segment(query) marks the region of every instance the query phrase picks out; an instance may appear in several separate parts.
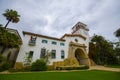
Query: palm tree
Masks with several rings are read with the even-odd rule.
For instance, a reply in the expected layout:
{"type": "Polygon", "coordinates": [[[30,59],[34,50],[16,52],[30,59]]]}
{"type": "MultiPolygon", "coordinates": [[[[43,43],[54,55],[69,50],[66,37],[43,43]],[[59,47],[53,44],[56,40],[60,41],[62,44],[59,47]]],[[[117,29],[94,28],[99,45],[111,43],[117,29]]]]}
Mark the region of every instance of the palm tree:
{"type": "Polygon", "coordinates": [[[119,42],[120,40],[120,28],[118,29],[114,32],[114,33],[117,38],[118,36],[119,42]]]}
{"type": "Polygon", "coordinates": [[[5,26],[6,29],[9,23],[10,22],[15,23],[19,22],[19,19],[20,15],[18,15],[18,12],[14,10],[10,9],[8,9],[4,12],[6,13],[3,13],[3,17],[4,15],[8,21],[6,25],[5,26]]]}

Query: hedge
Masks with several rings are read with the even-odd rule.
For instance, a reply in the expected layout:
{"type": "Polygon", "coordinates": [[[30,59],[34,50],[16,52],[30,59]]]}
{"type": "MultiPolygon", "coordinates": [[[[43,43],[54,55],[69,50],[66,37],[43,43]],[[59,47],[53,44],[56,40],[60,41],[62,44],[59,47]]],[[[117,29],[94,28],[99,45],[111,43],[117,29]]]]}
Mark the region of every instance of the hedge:
{"type": "Polygon", "coordinates": [[[56,67],[56,70],[80,70],[85,69],[89,69],[89,66],[83,65],[81,66],[62,66],[56,67]]]}

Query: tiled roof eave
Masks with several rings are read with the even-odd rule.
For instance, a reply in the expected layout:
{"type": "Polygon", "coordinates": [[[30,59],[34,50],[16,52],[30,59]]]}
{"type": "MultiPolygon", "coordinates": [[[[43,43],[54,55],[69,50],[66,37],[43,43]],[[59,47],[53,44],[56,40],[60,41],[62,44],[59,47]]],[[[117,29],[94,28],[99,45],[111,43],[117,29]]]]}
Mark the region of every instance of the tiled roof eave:
{"type": "Polygon", "coordinates": [[[39,34],[37,34],[29,32],[23,31],[23,35],[25,35],[26,34],[35,36],[40,37],[51,39],[61,41],[66,41],[63,39],[61,39],[53,37],[43,35],[39,34]]]}
{"type": "Polygon", "coordinates": [[[66,34],[60,38],[62,39],[67,36],[68,37],[79,37],[84,39],[85,41],[86,39],[86,37],[79,34],[66,34]]]}

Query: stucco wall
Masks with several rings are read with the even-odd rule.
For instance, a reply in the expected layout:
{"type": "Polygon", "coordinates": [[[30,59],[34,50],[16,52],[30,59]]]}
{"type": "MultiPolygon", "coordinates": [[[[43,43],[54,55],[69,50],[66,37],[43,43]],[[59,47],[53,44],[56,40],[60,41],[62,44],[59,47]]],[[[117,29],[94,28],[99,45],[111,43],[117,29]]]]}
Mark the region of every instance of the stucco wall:
{"type": "Polygon", "coordinates": [[[87,30],[83,29],[79,29],[73,34],[79,34],[87,38],[85,39],[81,38],[83,37],[72,36],[74,37],[70,36],[72,37],[68,36],[65,36],[64,39],[65,41],[56,40],[42,37],[37,37],[36,41],[36,45],[34,46],[32,46],[28,45],[29,41],[31,37],[31,35],[24,34],[26,35],[23,37],[23,44],[20,49],[16,63],[17,62],[24,62],[25,58],[27,52],[32,51],[34,51],[33,58],[32,57],[32,62],[37,61],[35,60],[40,59],[41,49],[41,48],[45,48],[45,49],[50,51],[52,50],[56,50],[56,58],[54,59],[50,59],[50,63],[52,66],[53,62],[62,61],[65,59],[61,59],[61,50],[64,50],[65,54],[65,58],[68,58],[69,44],[71,41],[75,43],[84,44],[85,44],[86,48],[86,51],[88,54],[89,50],[89,35],[87,30]],[[50,43],[53,41],[57,42],[57,45],[54,45],[50,43]],[[48,41],[47,45],[46,43],[42,43],[42,40],[46,40],[48,41]],[[66,43],[65,44],[64,46],[60,46],[61,41],[62,43],[66,43]],[[77,43],[75,40],[76,38],[78,41],[77,43]]]}
{"type": "Polygon", "coordinates": [[[89,40],[88,39],[84,40],[83,38],[77,37],[65,37],[64,39],[67,41],[65,42],[68,48],[69,46],[69,44],[71,41],[75,43],[85,44],[86,48],[86,52],[88,53],[89,49],[89,40]],[[79,42],[75,42],[75,39],[79,40],[77,41],[79,42]]]}
{"type": "MultiPolygon", "coordinates": [[[[74,34],[80,34],[86,37],[86,40],[84,41],[83,42],[87,47],[86,49],[88,54],[89,50],[89,34],[87,30],[83,29],[81,29],[77,30],[74,34]]],[[[79,40],[81,41],[83,40],[79,40]]],[[[79,42],[81,43],[83,43],[81,42],[79,42]]]]}
{"type": "Polygon", "coordinates": [[[66,43],[65,46],[60,46],[60,43],[64,43],[64,41],[61,41],[49,39],[40,37],[37,37],[36,41],[36,45],[34,46],[32,46],[28,45],[29,41],[31,36],[30,35],[26,35],[24,36],[23,45],[22,44],[21,48],[19,52],[18,57],[16,62],[24,62],[25,58],[25,53],[30,51],[34,51],[33,58],[32,57],[32,62],[37,61],[35,60],[40,59],[41,49],[41,48],[45,48],[47,50],[51,51],[52,50],[56,50],[56,58],[54,59],[50,59],[51,64],[50,62],[51,65],[53,63],[51,62],[59,61],[63,61],[63,59],[61,59],[61,50],[64,50],[65,54],[65,58],[67,58],[68,53],[67,55],[68,52],[67,51],[66,43]],[[50,43],[53,41],[57,42],[57,45],[54,45],[50,43]],[[46,43],[42,43],[42,40],[46,40],[48,41],[47,45],[46,43]]]}

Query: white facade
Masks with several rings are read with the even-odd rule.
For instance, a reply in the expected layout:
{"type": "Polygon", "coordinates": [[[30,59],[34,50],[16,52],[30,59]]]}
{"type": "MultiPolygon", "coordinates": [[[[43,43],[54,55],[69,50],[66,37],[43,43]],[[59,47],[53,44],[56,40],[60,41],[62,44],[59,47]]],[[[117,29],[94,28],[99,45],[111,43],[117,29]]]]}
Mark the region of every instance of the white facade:
{"type": "Polygon", "coordinates": [[[28,32],[23,32],[24,35],[23,44],[20,49],[17,59],[16,63],[17,62],[22,62],[24,64],[26,56],[26,53],[29,53],[31,50],[33,53],[31,62],[37,61],[36,60],[41,58],[41,52],[42,54],[41,50],[44,49],[47,51],[48,49],[50,53],[53,50],[57,51],[55,53],[55,58],[50,58],[50,64],[51,66],[53,62],[62,61],[66,58],[68,57],[68,55],[69,43],[72,42],[83,44],[85,44],[85,46],[87,47],[86,50],[87,54],[89,50],[88,51],[89,45],[89,36],[88,32],[89,30],[87,29],[85,23],[83,26],[83,23],[79,22],[72,28],[73,30],[73,32],[69,34],[66,34],[59,39],[60,38],[56,38],[42,35],[28,32]],[[29,44],[29,42],[31,39],[31,38],[35,39],[35,43],[32,45],[29,44]],[[62,54],[62,51],[64,51],[64,54],[62,54]],[[78,25],[78,29],[77,27],[78,25]],[[56,41],[56,45],[55,43],[56,41]],[[81,27],[82,26],[84,27],[81,27]]]}

